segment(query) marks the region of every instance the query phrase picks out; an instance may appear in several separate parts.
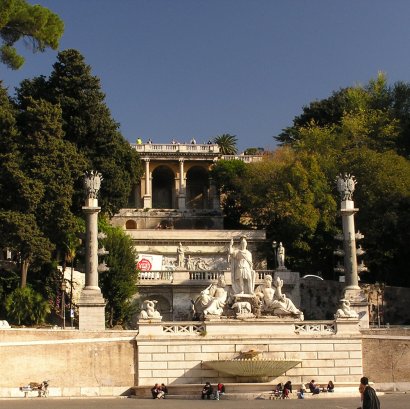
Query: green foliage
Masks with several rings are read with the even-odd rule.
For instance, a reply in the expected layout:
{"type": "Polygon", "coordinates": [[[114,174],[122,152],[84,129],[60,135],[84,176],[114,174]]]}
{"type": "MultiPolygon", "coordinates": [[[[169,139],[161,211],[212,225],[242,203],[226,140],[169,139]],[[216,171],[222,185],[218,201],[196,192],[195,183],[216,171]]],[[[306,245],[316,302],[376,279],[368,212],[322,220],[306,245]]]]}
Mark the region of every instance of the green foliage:
{"type": "Polygon", "coordinates": [[[244,212],[244,203],[240,200],[241,198],[242,182],[246,176],[246,172],[247,168],[244,162],[239,160],[220,160],[215,164],[211,170],[211,176],[215,183],[221,194],[222,207],[223,207],[225,216],[224,223],[225,228],[239,228],[243,227],[241,223],[241,217],[244,212]]]}
{"type": "MultiPolygon", "coordinates": [[[[66,50],[59,53],[51,74],[49,78],[39,77],[29,81],[24,81],[18,91],[18,101],[21,109],[26,109],[28,97],[45,99],[53,104],[61,106],[62,120],[62,129],[64,133],[64,139],[75,145],[78,151],[86,160],[81,163],[82,172],[93,169],[102,173],[104,180],[101,187],[100,202],[103,211],[111,215],[127,205],[128,198],[132,188],[139,180],[142,173],[142,168],[136,152],[122,136],[118,130],[118,124],[113,120],[104,100],[105,96],[101,90],[99,78],[91,75],[91,67],[85,64],[83,56],[77,50],[66,50]]],[[[82,183],[80,179],[75,186],[74,200],[75,212],[80,212],[83,201],[82,183]]]]}
{"type": "Polygon", "coordinates": [[[5,307],[7,315],[7,319],[12,323],[19,325],[25,324],[26,325],[39,324],[45,321],[46,318],[50,312],[50,307],[47,301],[38,293],[28,287],[23,288],[18,288],[8,295],[5,302],[5,307]]]}
{"type": "Polygon", "coordinates": [[[33,52],[39,51],[43,52],[48,46],[56,50],[64,30],[64,23],[57,15],[46,8],[39,5],[31,5],[24,0],[0,0],[0,38],[1,42],[0,51],[0,61],[12,69],[18,69],[24,64],[24,58],[18,54],[13,45],[21,39],[26,40],[26,44],[30,45],[33,52]]]}
{"type": "Polygon", "coordinates": [[[52,243],[44,235],[41,231],[33,214],[25,214],[20,212],[6,211],[0,211],[0,230],[2,233],[0,236],[0,248],[8,248],[16,253],[19,261],[21,273],[21,285],[23,288],[26,284],[28,266],[32,263],[40,264],[50,260],[53,247],[52,243]]]}
{"type": "Polygon", "coordinates": [[[117,325],[127,325],[134,311],[131,297],[135,294],[138,275],[136,267],[136,253],[130,237],[120,228],[109,227],[104,221],[100,226],[107,235],[107,237],[104,241],[105,248],[110,252],[106,259],[110,271],[99,273],[99,284],[102,290],[103,295],[107,302],[106,311],[106,319],[110,327],[117,325]]]}
{"type": "MultiPolygon", "coordinates": [[[[383,281],[393,285],[410,285],[410,277],[408,273],[408,261],[403,243],[408,243],[410,190],[409,156],[410,122],[410,85],[400,82],[389,88],[384,74],[380,73],[375,80],[371,79],[367,85],[351,87],[333,95],[330,99],[312,103],[309,109],[304,109],[304,115],[296,118],[293,127],[286,130],[286,135],[293,137],[286,140],[299,156],[308,153],[317,157],[317,162],[331,187],[336,174],[347,172],[354,174],[359,181],[353,198],[360,209],[356,216],[356,225],[366,236],[361,243],[366,250],[365,260],[370,272],[361,276],[364,281],[383,281]],[[337,115],[327,115],[329,103],[337,115]]],[[[326,235],[315,235],[323,242],[326,235]]]]}
{"type": "Polygon", "coordinates": [[[11,269],[5,267],[0,269],[0,316],[5,316],[5,300],[8,295],[15,289],[19,286],[20,278],[19,274],[15,270],[10,264],[11,269]]]}
{"type": "Polygon", "coordinates": [[[264,152],[264,148],[260,147],[250,147],[252,148],[247,148],[244,152],[245,155],[259,155],[263,153],[264,152]]]}
{"type": "Polygon", "coordinates": [[[235,155],[237,152],[237,138],[235,135],[225,134],[221,134],[223,135],[216,136],[213,140],[214,143],[218,145],[220,149],[220,153],[223,155],[235,155]]]}

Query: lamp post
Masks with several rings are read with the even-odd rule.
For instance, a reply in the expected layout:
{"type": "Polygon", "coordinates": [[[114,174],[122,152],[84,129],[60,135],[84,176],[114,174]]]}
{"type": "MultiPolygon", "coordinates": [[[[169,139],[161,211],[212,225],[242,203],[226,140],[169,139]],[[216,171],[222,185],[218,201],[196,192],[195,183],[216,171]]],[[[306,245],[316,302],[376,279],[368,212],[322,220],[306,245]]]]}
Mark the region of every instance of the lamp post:
{"type": "Polygon", "coordinates": [[[64,280],[64,278],[61,284],[62,298],[62,309],[63,325],[63,329],[65,329],[65,298],[66,284],[64,280]]]}
{"type": "Polygon", "coordinates": [[[276,270],[277,267],[277,243],[278,242],[274,241],[272,242],[272,246],[274,254],[274,266],[276,270]]]}

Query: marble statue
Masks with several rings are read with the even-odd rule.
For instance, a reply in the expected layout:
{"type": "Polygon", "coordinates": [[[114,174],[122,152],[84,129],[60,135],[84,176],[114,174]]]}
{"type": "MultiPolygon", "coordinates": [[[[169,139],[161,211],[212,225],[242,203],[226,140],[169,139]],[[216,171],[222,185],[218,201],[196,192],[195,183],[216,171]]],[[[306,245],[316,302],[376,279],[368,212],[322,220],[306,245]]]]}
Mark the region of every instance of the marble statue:
{"type": "Polygon", "coordinates": [[[346,173],[344,175],[340,174],[336,179],[337,189],[340,195],[342,201],[351,200],[353,200],[353,193],[355,189],[355,186],[357,183],[354,176],[346,173]]]}
{"type": "Polygon", "coordinates": [[[358,316],[357,312],[353,310],[350,306],[350,301],[344,298],[340,300],[341,305],[340,309],[338,309],[335,315],[335,318],[358,318],[358,316]]]}
{"type": "Polygon", "coordinates": [[[193,304],[194,308],[194,312],[197,318],[204,317],[208,315],[221,316],[227,300],[228,294],[225,288],[226,287],[225,278],[223,275],[219,275],[217,284],[212,284],[202,291],[193,304]]]}
{"type": "Polygon", "coordinates": [[[100,190],[101,182],[103,179],[102,175],[98,172],[94,171],[89,171],[85,172],[84,182],[84,186],[86,197],[89,198],[97,199],[99,190],[100,190]]]}
{"type": "Polygon", "coordinates": [[[184,268],[185,266],[185,260],[184,251],[181,241],[177,249],[177,266],[180,267],[184,268]]]}
{"type": "Polygon", "coordinates": [[[231,240],[228,251],[230,258],[231,269],[232,285],[233,294],[253,294],[254,290],[256,273],[253,269],[252,255],[248,249],[247,251],[247,243],[246,239],[243,235],[240,240],[240,245],[239,249],[233,249],[233,238],[231,240]]]}
{"type": "Polygon", "coordinates": [[[278,267],[280,268],[284,268],[285,266],[285,249],[281,241],[277,250],[277,257],[278,267]]]}
{"type": "Polygon", "coordinates": [[[237,301],[239,302],[235,302],[232,306],[232,309],[234,309],[237,315],[250,314],[252,311],[250,302],[242,301],[243,302],[237,301]]]}
{"type": "Polygon", "coordinates": [[[142,305],[142,310],[141,310],[139,318],[143,320],[158,319],[158,320],[162,319],[162,317],[158,311],[156,309],[156,304],[159,302],[155,300],[145,300],[142,305]]]}
{"type": "Polygon", "coordinates": [[[186,261],[186,269],[190,271],[194,270],[195,268],[195,264],[193,260],[190,255],[188,255],[186,261]]]}
{"type": "Polygon", "coordinates": [[[278,277],[273,281],[271,275],[265,275],[264,282],[255,289],[255,294],[260,300],[262,304],[261,311],[265,313],[282,316],[283,315],[290,315],[298,318],[302,320],[304,319],[303,314],[286,295],[282,293],[283,281],[278,277]]]}

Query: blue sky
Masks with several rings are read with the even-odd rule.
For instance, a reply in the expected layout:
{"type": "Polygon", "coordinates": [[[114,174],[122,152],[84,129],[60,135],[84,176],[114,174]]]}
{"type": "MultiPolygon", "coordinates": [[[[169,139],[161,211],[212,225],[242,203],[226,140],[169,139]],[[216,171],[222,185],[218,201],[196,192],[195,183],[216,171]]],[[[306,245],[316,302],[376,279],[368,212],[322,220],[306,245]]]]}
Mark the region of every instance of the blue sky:
{"type": "MultiPolygon", "coordinates": [[[[238,136],[240,150],[250,147],[275,148],[273,136],[279,134],[310,101],[327,97],[341,87],[366,83],[380,71],[386,72],[390,84],[399,81],[410,82],[410,1],[403,0],[172,0],[40,0],[36,2],[56,12],[65,22],[65,32],[59,49],[76,48],[83,54],[93,73],[100,78],[107,104],[124,137],[132,143],[140,136],[144,141],[150,138],[155,142],[169,143],[173,138],[186,143],[193,137],[200,143],[224,132],[238,136]]],[[[55,51],[33,54],[21,47],[26,60],[25,66],[16,73],[0,65],[0,78],[11,94],[22,79],[49,74],[56,59],[55,51]]]]}

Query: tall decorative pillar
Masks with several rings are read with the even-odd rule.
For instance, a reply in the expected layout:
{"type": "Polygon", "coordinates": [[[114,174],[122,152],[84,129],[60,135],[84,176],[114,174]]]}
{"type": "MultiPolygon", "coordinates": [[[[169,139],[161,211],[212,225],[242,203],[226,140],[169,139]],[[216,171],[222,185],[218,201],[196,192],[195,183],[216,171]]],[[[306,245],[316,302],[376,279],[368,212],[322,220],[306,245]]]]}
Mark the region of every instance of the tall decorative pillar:
{"type": "Polygon", "coordinates": [[[145,193],[143,197],[143,204],[144,208],[152,208],[152,196],[150,167],[150,161],[149,157],[144,159],[145,163],[145,193]]]}
{"type": "Polygon", "coordinates": [[[98,194],[102,178],[98,172],[90,171],[85,174],[84,184],[86,195],[85,206],[82,208],[86,217],[85,258],[85,286],[82,291],[78,305],[79,307],[79,330],[105,330],[105,302],[98,284],[98,214],[101,209],[98,205],[98,194]]]}
{"type": "Polygon", "coordinates": [[[353,194],[357,183],[354,176],[348,174],[343,175],[339,175],[337,179],[337,188],[341,198],[341,206],[340,211],[342,218],[343,240],[343,246],[344,264],[343,268],[345,275],[345,283],[344,296],[342,300],[347,300],[354,311],[358,314],[360,325],[363,328],[368,328],[369,324],[367,300],[358,284],[359,280],[358,273],[356,242],[356,237],[361,238],[364,236],[355,232],[354,215],[360,210],[354,207],[353,194]]]}
{"type": "Polygon", "coordinates": [[[182,159],[179,159],[179,182],[178,203],[178,209],[182,210],[186,209],[186,184],[184,170],[184,159],[180,158],[182,159]]]}

